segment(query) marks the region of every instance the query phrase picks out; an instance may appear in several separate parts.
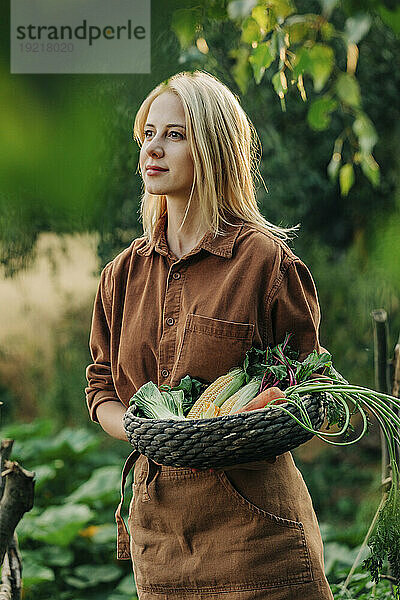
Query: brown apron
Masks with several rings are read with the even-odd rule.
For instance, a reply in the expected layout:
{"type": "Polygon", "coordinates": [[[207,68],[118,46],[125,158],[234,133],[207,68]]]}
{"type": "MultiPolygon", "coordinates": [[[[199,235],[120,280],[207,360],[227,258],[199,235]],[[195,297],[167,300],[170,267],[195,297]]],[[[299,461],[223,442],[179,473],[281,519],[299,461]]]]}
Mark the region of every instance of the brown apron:
{"type": "Polygon", "coordinates": [[[324,573],[323,547],[317,520],[306,485],[289,452],[278,457],[274,462],[260,461],[218,470],[196,471],[189,468],[177,468],[158,465],[137,452],[133,452],[125,463],[121,485],[122,497],[116,515],[118,530],[118,558],[132,558],[139,600],[191,600],[195,599],[274,600],[334,600],[324,573]],[[120,514],[126,477],[135,462],[133,494],[129,509],[128,524],[131,536],[130,543],[127,530],[120,514]]]}

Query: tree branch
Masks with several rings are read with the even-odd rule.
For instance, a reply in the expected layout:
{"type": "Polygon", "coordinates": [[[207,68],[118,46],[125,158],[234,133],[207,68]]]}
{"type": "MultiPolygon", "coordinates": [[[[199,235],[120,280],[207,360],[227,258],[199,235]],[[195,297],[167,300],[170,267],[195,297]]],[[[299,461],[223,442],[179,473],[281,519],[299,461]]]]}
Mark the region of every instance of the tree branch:
{"type": "Polygon", "coordinates": [[[1,474],[4,469],[4,464],[6,460],[9,460],[13,446],[14,440],[9,439],[1,440],[0,449],[0,501],[3,495],[5,484],[5,478],[3,478],[1,474]]]}
{"type": "Polygon", "coordinates": [[[25,512],[28,512],[33,507],[34,487],[34,473],[26,470],[16,462],[6,460],[3,465],[5,469],[1,472],[1,476],[6,479],[3,495],[0,502],[0,565],[3,563],[4,557],[8,547],[12,540],[15,529],[25,512]]]}
{"type": "Polygon", "coordinates": [[[15,532],[13,538],[9,545],[5,555],[3,564],[0,588],[0,600],[20,600],[21,594],[21,589],[22,581],[21,577],[22,569],[22,563],[18,545],[17,536],[15,532]]]}

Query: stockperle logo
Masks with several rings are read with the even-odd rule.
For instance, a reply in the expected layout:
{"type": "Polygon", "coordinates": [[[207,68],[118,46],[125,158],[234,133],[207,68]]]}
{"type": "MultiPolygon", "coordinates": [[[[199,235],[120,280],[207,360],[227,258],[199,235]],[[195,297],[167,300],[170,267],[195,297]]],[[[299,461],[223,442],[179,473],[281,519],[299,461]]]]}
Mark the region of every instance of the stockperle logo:
{"type": "Polygon", "coordinates": [[[65,0],[61,3],[56,0],[11,0],[11,58],[10,73],[149,73],[151,68],[150,59],[150,0],[65,0]]]}

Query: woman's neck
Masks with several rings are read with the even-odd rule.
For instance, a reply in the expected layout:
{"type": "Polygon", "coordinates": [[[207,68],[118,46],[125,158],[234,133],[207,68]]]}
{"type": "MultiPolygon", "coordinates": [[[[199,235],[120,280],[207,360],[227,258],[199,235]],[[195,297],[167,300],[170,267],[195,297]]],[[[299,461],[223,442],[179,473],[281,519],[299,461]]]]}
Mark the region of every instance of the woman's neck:
{"type": "Polygon", "coordinates": [[[178,205],[167,200],[167,225],[166,236],[168,245],[172,253],[179,259],[186,254],[198,244],[207,231],[206,225],[200,222],[198,211],[189,210],[182,228],[179,229],[185,214],[186,206],[182,205],[178,205]]]}

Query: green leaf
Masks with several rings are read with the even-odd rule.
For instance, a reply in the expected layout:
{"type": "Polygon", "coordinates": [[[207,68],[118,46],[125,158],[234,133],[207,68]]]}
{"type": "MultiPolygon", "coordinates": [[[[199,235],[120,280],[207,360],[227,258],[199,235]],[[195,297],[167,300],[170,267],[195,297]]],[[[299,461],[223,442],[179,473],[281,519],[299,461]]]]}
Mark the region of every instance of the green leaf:
{"type": "Polygon", "coordinates": [[[17,445],[15,456],[26,464],[34,460],[36,464],[44,463],[49,460],[82,457],[99,446],[100,440],[93,432],[85,429],[77,429],[65,428],[55,436],[39,438],[35,437],[31,439],[27,438],[23,443],[17,445]]]}
{"type": "Polygon", "coordinates": [[[196,32],[196,28],[201,18],[201,13],[196,9],[178,9],[173,12],[171,23],[171,28],[177,36],[182,48],[187,48],[193,42],[196,32]]]}
{"type": "Polygon", "coordinates": [[[281,97],[285,94],[287,93],[287,85],[284,85],[285,81],[285,79],[282,83],[282,77],[281,73],[283,73],[282,71],[278,71],[273,75],[272,80],[273,85],[276,93],[281,97]]]}
{"type": "Polygon", "coordinates": [[[309,51],[308,55],[309,59],[308,71],[311,75],[313,79],[315,92],[321,91],[329,78],[333,68],[334,62],[334,54],[333,49],[329,46],[319,44],[315,44],[309,51]]]}
{"type": "Polygon", "coordinates": [[[307,35],[310,30],[310,26],[313,26],[314,21],[310,19],[309,15],[295,15],[287,20],[287,30],[289,34],[290,44],[295,44],[301,42],[307,35]]]}
{"type": "Polygon", "coordinates": [[[368,14],[364,13],[359,13],[347,19],[345,23],[344,33],[348,43],[358,44],[361,39],[367,34],[370,28],[372,22],[371,18],[368,14]]]}
{"type": "Polygon", "coordinates": [[[236,62],[232,69],[232,73],[235,81],[243,94],[246,93],[252,76],[251,69],[249,61],[249,49],[242,47],[241,48],[231,51],[230,56],[236,57],[236,62]]]}
{"type": "Polygon", "coordinates": [[[39,566],[67,566],[73,563],[74,559],[73,552],[69,549],[56,546],[43,546],[32,551],[28,550],[22,550],[22,556],[24,568],[23,569],[23,573],[25,573],[25,565],[32,562],[39,566]]]}
{"type": "Polygon", "coordinates": [[[337,101],[331,98],[326,97],[317,100],[312,103],[309,109],[307,117],[308,121],[310,125],[314,130],[321,131],[326,129],[329,127],[331,120],[330,113],[336,109],[338,105],[337,101]]]}
{"type": "MultiPolygon", "coordinates": [[[[325,572],[328,574],[332,572],[337,565],[341,565],[349,568],[353,563],[357,555],[360,548],[350,549],[342,544],[338,544],[337,542],[329,542],[324,544],[326,559],[325,572]]],[[[364,558],[370,553],[367,547],[363,549],[362,558],[364,558]]]]}
{"type": "Polygon", "coordinates": [[[90,564],[86,565],[79,565],[73,570],[71,575],[65,577],[65,582],[74,587],[80,589],[84,589],[87,587],[94,587],[101,583],[108,583],[117,579],[121,576],[122,571],[120,567],[112,564],[104,565],[97,565],[90,564]]]}
{"type": "Polygon", "coordinates": [[[31,440],[33,438],[40,438],[51,434],[53,430],[53,424],[51,420],[43,419],[38,419],[30,423],[16,424],[11,424],[3,428],[0,432],[0,437],[3,438],[14,439],[17,441],[31,440]]]}
{"type": "Polygon", "coordinates": [[[275,60],[275,55],[271,49],[271,45],[269,42],[265,42],[258,45],[252,52],[251,56],[249,57],[249,61],[253,69],[254,77],[257,84],[259,84],[263,76],[265,71],[271,64],[275,60]]]}
{"type": "Polygon", "coordinates": [[[275,15],[271,10],[266,10],[264,6],[259,5],[252,9],[252,15],[253,19],[255,19],[259,26],[262,31],[263,35],[264,35],[273,29],[276,24],[276,20],[275,15]]]}
{"type": "Polygon", "coordinates": [[[55,467],[48,465],[40,465],[36,466],[32,469],[35,474],[35,492],[41,489],[46,482],[54,479],[57,475],[57,471],[55,467]]]}
{"type": "Polygon", "coordinates": [[[335,28],[333,24],[327,21],[321,25],[320,31],[321,35],[321,36],[324,41],[328,41],[331,40],[335,33],[335,28]]]}
{"type": "Polygon", "coordinates": [[[114,544],[116,540],[116,528],[114,524],[109,523],[96,527],[97,530],[92,537],[93,542],[97,544],[106,544],[110,546],[110,544],[114,544]]]}
{"type": "Polygon", "coordinates": [[[348,163],[344,165],[340,168],[339,176],[340,188],[342,196],[347,196],[350,190],[354,183],[354,173],[353,164],[348,163]]]}
{"type": "Polygon", "coordinates": [[[21,551],[23,563],[23,585],[26,590],[33,586],[46,582],[51,582],[55,580],[55,576],[53,570],[42,564],[37,559],[34,551],[21,551]]]}
{"type": "Polygon", "coordinates": [[[296,53],[295,58],[293,62],[293,70],[292,75],[293,79],[297,80],[300,75],[306,73],[304,72],[309,72],[310,68],[310,64],[309,51],[307,48],[301,47],[296,53]]]}
{"type": "Polygon", "coordinates": [[[361,168],[364,174],[369,180],[374,187],[378,187],[380,180],[380,173],[379,166],[376,162],[372,155],[373,154],[361,154],[361,168]]]}
{"type": "MultiPolygon", "coordinates": [[[[42,512],[33,522],[30,533],[33,539],[56,545],[65,547],[69,545],[83,527],[93,518],[94,514],[87,506],[79,504],[67,504],[63,506],[57,506],[51,507],[42,512]]],[[[23,522],[27,519],[28,515],[25,515],[23,522]]]]}
{"type": "Polygon", "coordinates": [[[260,27],[256,20],[251,17],[249,17],[244,20],[242,27],[241,41],[250,44],[254,42],[259,42],[262,40],[263,36],[260,31],[260,27]]]}
{"type": "Polygon", "coordinates": [[[131,594],[131,595],[135,593],[136,589],[133,573],[131,573],[122,579],[120,583],[118,585],[116,589],[116,591],[120,592],[120,593],[128,595],[131,594]]]}
{"type": "Polygon", "coordinates": [[[359,85],[357,81],[354,76],[348,73],[340,73],[337,79],[336,84],[336,91],[338,96],[342,102],[350,106],[355,107],[360,107],[361,97],[359,85]]]}
{"type": "Polygon", "coordinates": [[[359,114],[353,124],[353,129],[358,139],[361,151],[366,154],[370,154],[378,139],[378,137],[374,125],[364,112],[359,114]]]}
{"type": "Polygon", "coordinates": [[[111,503],[117,501],[121,471],[119,467],[115,466],[106,466],[98,468],[94,471],[88,480],[79,487],[71,494],[66,498],[66,502],[79,503],[81,502],[89,504],[97,502],[111,503]]]}
{"type": "Polygon", "coordinates": [[[229,2],[227,9],[230,19],[240,19],[245,17],[249,15],[254,7],[257,5],[257,0],[233,0],[229,2]]]}
{"type": "Polygon", "coordinates": [[[269,4],[275,13],[279,20],[283,20],[287,17],[295,12],[295,6],[291,0],[269,0],[268,4],[269,4]]]}

